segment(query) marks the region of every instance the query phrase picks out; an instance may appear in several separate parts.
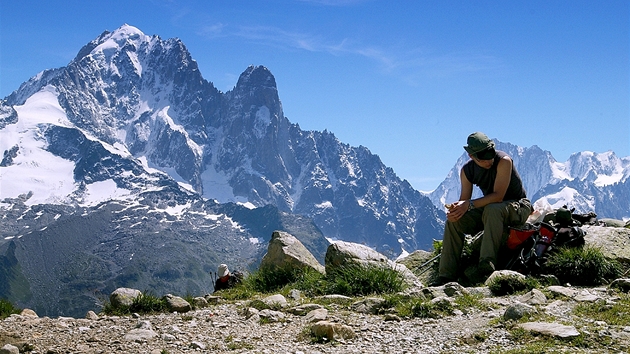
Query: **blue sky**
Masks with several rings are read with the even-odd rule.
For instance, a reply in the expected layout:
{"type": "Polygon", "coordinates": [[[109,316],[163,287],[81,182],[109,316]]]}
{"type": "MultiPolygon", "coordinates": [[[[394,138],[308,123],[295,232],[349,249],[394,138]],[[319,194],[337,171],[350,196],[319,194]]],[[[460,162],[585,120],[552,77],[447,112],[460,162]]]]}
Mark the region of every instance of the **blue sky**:
{"type": "Polygon", "coordinates": [[[274,73],[286,118],[306,130],[330,130],[345,144],[366,146],[401,177],[422,191],[436,188],[461,155],[468,134],[481,130],[491,137],[525,147],[536,145],[551,152],[562,163],[573,153],[581,151],[603,152],[611,150],[621,157],[630,156],[630,1],[585,1],[413,1],[333,0],[197,1],[193,0],[53,1],[2,1],[0,5],[0,97],[5,97],[32,76],[45,69],[65,66],[85,44],[106,30],[112,31],[127,22],[149,35],[180,38],[196,60],[204,77],[224,92],[231,89],[248,65],[264,65],[274,73]]]}

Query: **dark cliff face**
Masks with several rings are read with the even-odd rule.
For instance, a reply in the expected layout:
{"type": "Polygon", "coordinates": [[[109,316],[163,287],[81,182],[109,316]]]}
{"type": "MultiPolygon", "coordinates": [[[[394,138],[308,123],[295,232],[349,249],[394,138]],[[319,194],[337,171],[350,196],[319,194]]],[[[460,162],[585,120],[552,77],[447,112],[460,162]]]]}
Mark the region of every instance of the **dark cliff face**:
{"type": "Polygon", "coordinates": [[[257,265],[274,230],[283,230],[297,236],[318,259],[322,261],[328,244],[310,219],[279,212],[273,205],[252,210],[231,203],[221,204],[202,200],[174,188],[164,188],[159,191],[141,193],[137,201],[109,201],[94,207],[79,207],[52,205],[29,206],[15,200],[10,210],[0,209],[0,217],[7,218],[0,242],[0,298],[8,299],[22,307],[34,309],[40,316],[69,316],[80,318],[89,310],[99,311],[110,293],[118,287],[129,287],[158,294],[193,294],[200,296],[212,292],[213,273],[220,263],[228,263],[233,270],[250,270],[257,265]],[[180,213],[169,212],[169,208],[175,208],[183,204],[189,204],[188,209],[180,213]]]}

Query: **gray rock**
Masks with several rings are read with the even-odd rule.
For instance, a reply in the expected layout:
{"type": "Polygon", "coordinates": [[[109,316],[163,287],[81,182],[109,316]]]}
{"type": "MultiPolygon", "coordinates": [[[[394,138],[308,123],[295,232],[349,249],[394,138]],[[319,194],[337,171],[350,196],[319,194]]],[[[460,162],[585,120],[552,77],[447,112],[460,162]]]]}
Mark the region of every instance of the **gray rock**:
{"type": "Polygon", "coordinates": [[[456,282],[451,282],[443,285],[443,290],[446,295],[450,297],[459,296],[463,295],[468,293],[468,292],[463,286],[456,282]]]}
{"type": "Polygon", "coordinates": [[[287,268],[312,269],[325,275],[325,269],[299,240],[289,233],[281,231],[274,231],[271,239],[269,243],[267,252],[263,257],[260,266],[261,269],[266,268],[287,268]]]}
{"type": "Polygon", "coordinates": [[[133,341],[140,342],[154,338],[158,336],[158,334],[152,330],[152,324],[148,321],[139,321],[136,326],[136,328],[128,332],[123,338],[128,341],[133,341]]]}
{"type": "Polygon", "coordinates": [[[269,309],[264,309],[259,312],[258,315],[261,319],[265,319],[269,322],[278,322],[283,321],[286,317],[286,315],[282,312],[269,309]]]}
{"type": "Polygon", "coordinates": [[[90,310],[91,311],[88,311],[85,317],[87,319],[92,320],[94,321],[99,319],[99,317],[95,312],[90,310]]]}
{"type": "Polygon", "coordinates": [[[321,309],[316,309],[311,311],[304,317],[304,321],[308,323],[317,322],[321,321],[326,319],[328,315],[328,310],[324,308],[319,308],[321,309]]]}
{"type": "Polygon", "coordinates": [[[200,308],[204,308],[208,306],[208,301],[203,297],[196,297],[194,298],[193,299],[193,303],[195,307],[200,308]]]}
{"type": "Polygon", "coordinates": [[[321,309],[325,308],[322,305],[318,304],[308,303],[310,304],[305,304],[290,308],[285,311],[287,312],[295,315],[302,316],[314,310],[321,309]]]}
{"type": "Polygon", "coordinates": [[[532,314],[537,312],[536,308],[530,305],[518,302],[507,307],[503,316],[504,320],[517,320],[527,315],[532,314]]]}
{"type": "Polygon", "coordinates": [[[35,311],[27,308],[28,309],[23,309],[20,314],[21,315],[27,317],[37,318],[39,317],[35,311]]]}
{"type": "Polygon", "coordinates": [[[382,308],[384,303],[385,303],[385,299],[376,297],[369,297],[356,302],[351,305],[351,309],[356,312],[363,313],[375,314],[379,312],[382,308]]]}
{"type": "Polygon", "coordinates": [[[538,333],[551,336],[563,338],[569,338],[579,336],[580,334],[574,326],[568,326],[556,323],[532,322],[526,322],[528,323],[519,324],[518,326],[523,329],[531,332],[538,333]]]}
{"type": "Polygon", "coordinates": [[[546,289],[554,294],[559,295],[561,295],[569,298],[573,298],[579,294],[579,292],[573,288],[561,286],[548,286],[546,289]]]}
{"type": "Polygon", "coordinates": [[[123,306],[131,306],[134,300],[143,294],[139,290],[128,288],[118,288],[111,293],[109,297],[111,305],[115,308],[123,306]]]}
{"type": "Polygon", "coordinates": [[[328,340],[343,339],[351,339],[357,337],[351,327],[343,324],[326,321],[319,321],[311,326],[311,331],[314,336],[321,338],[327,338],[328,340]]]}
{"type": "Polygon", "coordinates": [[[486,280],[484,284],[485,286],[489,286],[496,278],[503,277],[515,277],[521,279],[526,279],[526,276],[520,273],[514,271],[508,270],[497,270],[499,271],[494,271],[486,280]]]}
{"type": "Polygon", "coordinates": [[[422,250],[416,250],[404,257],[400,258],[395,261],[398,263],[405,264],[408,268],[412,268],[413,266],[417,266],[421,265],[425,263],[433,257],[433,252],[422,250]]]}
{"type": "Polygon", "coordinates": [[[133,329],[124,335],[123,339],[129,341],[142,342],[147,340],[152,339],[158,336],[158,334],[152,330],[140,329],[133,329]]]}
{"type": "Polygon", "coordinates": [[[430,299],[436,298],[439,297],[447,296],[445,292],[444,291],[444,286],[441,286],[437,287],[429,287],[422,289],[422,294],[425,298],[430,299]]]}
{"type": "Polygon", "coordinates": [[[19,354],[19,350],[17,347],[10,344],[7,344],[0,348],[0,354],[19,354]]]}
{"type": "Polygon", "coordinates": [[[406,283],[412,286],[423,287],[419,279],[403,264],[397,263],[390,260],[384,255],[364,245],[350,242],[338,241],[328,247],[325,258],[325,266],[327,272],[332,272],[335,268],[353,265],[366,266],[374,266],[387,267],[398,271],[403,277],[406,283]]]}
{"type": "Polygon", "coordinates": [[[445,296],[440,296],[442,297],[437,297],[431,300],[430,299],[430,303],[444,309],[449,308],[450,308],[454,305],[454,301],[452,298],[445,296]]]}
{"type": "Polygon", "coordinates": [[[596,302],[602,299],[601,298],[601,297],[597,295],[586,292],[581,292],[575,296],[574,300],[578,302],[596,302]]]}
{"type": "Polygon", "coordinates": [[[603,255],[624,262],[630,261],[630,229],[622,227],[609,227],[585,225],[581,227],[586,233],[585,240],[586,246],[594,247],[600,249],[603,255]]]}
{"type": "Polygon", "coordinates": [[[262,299],[263,304],[264,303],[271,308],[285,308],[289,305],[286,299],[283,295],[279,294],[275,294],[262,299]]]}
{"type": "Polygon", "coordinates": [[[474,287],[466,288],[469,294],[474,295],[480,295],[484,297],[485,298],[491,297],[492,296],[492,292],[488,287],[482,286],[484,287],[474,287]]]}
{"type": "Polygon", "coordinates": [[[617,289],[625,293],[626,293],[630,292],[630,279],[626,278],[621,278],[613,281],[609,286],[610,289],[617,289]]]}
{"type": "Polygon", "coordinates": [[[170,311],[175,312],[184,313],[189,311],[192,310],[192,306],[184,299],[178,296],[175,296],[171,294],[166,294],[164,298],[170,311]]]}
{"type": "Polygon", "coordinates": [[[384,255],[365,245],[355,243],[342,241],[337,241],[328,247],[325,258],[325,265],[327,269],[331,269],[349,265],[366,265],[389,266],[390,260],[384,255]]]}
{"type": "Polygon", "coordinates": [[[529,292],[519,297],[518,300],[522,303],[524,303],[530,305],[539,305],[546,304],[547,302],[547,297],[540,290],[536,289],[533,289],[529,292]]]}

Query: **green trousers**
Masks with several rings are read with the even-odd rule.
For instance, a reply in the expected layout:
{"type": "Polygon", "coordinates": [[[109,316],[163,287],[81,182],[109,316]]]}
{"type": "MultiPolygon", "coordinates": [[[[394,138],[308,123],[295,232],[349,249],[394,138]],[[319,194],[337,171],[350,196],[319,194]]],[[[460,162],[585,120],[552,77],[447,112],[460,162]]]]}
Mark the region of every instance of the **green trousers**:
{"type": "Polygon", "coordinates": [[[524,225],[532,210],[531,202],[527,199],[523,199],[489,204],[484,207],[474,209],[467,212],[458,220],[454,222],[446,221],[439,267],[439,276],[457,280],[459,265],[466,234],[473,235],[484,230],[481,241],[480,254],[480,260],[491,261],[496,265],[498,251],[507,238],[508,227],[519,227],[524,225]]]}

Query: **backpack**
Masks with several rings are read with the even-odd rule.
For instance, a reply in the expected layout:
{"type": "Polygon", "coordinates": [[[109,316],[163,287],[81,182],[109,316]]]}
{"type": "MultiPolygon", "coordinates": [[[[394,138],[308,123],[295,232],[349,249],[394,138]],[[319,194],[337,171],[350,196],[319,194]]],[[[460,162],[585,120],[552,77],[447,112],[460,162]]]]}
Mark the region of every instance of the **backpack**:
{"type": "Polygon", "coordinates": [[[587,233],[578,226],[563,221],[563,224],[555,224],[544,222],[533,224],[527,224],[521,228],[510,228],[510,234],[506,245],[513,253],[505,268],[506,269],[513,270],[523,274],[540,274],[548,256],[560,247],[582,247],[585,243],[584,237],[587,233]]]}
{"type": "Polygon", "coordinates": [[[557,230],[551,225],[547,223],[541,222],[534,224],[527,224],[522,228],[510,228],[510,235],[507,243],[508,249],[512,250],[512,255],[505,268],[516,271],[523,274],[536,273],[540,271],[546,260],[547,253],[550,249],[556,238],[557,230]]]}

